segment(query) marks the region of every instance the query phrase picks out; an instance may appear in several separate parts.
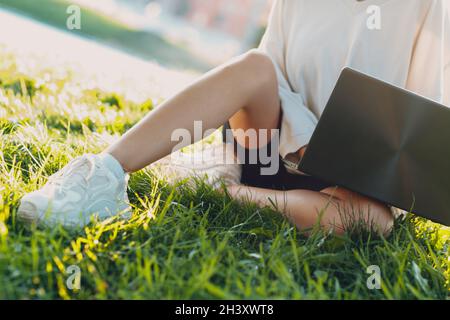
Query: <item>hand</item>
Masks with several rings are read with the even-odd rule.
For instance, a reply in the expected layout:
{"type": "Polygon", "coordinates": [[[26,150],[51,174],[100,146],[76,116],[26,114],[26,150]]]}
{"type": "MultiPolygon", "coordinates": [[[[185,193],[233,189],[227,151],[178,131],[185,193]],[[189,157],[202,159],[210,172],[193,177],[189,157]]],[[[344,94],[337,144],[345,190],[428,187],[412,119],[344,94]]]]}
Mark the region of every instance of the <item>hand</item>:
{"type": "Polygon", "coordinates": [[[288,165],[287,166],[288,171],[291,173],[301,175],[307,175],[299,170],[298,171],[298,166],[300,163],[303,157],[305,152],[306,152],[307,146],[303,147],[297,151],[286,155],[285,159],[284,159],[288,165]]]}
{"type": "MultiPolygon", "coordinates": [[[[307,145],[303,147],[298,151],[298,153],[300,158],[299,165],[301,161],[302,160],[305,153],[308,145],[307,145]]],[[[297,171],[302,175],[306,175],[305,173],[299,170],[297,171]]]]}
{"type": "Polygon", "coordinates": [[[300,156],[300,160],[302,159],[305,153],[308,146],[309,145],[305,145],[305,146],[301,148],[298,152],[299,156],[300,156]]]}

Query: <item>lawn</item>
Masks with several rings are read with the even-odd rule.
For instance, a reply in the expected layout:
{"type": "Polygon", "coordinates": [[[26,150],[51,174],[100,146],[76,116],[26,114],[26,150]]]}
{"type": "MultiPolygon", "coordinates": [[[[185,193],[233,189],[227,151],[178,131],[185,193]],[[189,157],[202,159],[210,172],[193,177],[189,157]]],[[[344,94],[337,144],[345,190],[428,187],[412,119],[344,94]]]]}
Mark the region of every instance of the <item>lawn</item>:
{"type": "Polygon", "coordinates": [[[154,96],[139,102],[126,99],[113,91],[106,91],[92,81],[80,81],[74,71],[57,68],[34,69],[40,64],[25,62],[12,53],[0,49],[0,299],[221,299],[226,298],[267,299],[448,299],[450,286],[449,251],[450,230],[412,216],[403,221],[398,221],[391,235],[385,239],[366,232],[354,232],[342,237],[313,230],[310,237],[305,236],[270,208],[260,209],[250,203],[239,204],[221,195],[199,181],[197,189],[185,185],[171,186],[158,179],[147,169],[131,176],[129,194],[133,207],[133,218],[127,222],[113,219],[100,223],[93,223],[83,230],[73,233],[60,228],[48,230],[26,228],[15,219],[20,197],[45,183],[47,177],[63,166],[71,159],[86,152],[97,152],[153,108],[152,102],[160,98],[154,96]],[[381,290],[367,288],[367,266],[378,265],[381,272],[381,290]],[[81,288],[73,291],[67,283],[74,265],[81,271],[81,288]]]}
{"type": "MultiPolygon", "coordinates": [[[[156,61],[160,64],[179,68],[200,70],[204,71],[210,68],[204,61],[194,56],[181,46],[172,43],[153,33],[145,31],[132,29],[115,20],[88,9],[82,7],[81,26],[81,30],[71,30],[70,33],[89,38],[93,38],[97,41],[119,49],[148,60],[156,61]]],[[[71,3],[67,0],[0,0],[0,6],[28,16],[37,20],[55,27],[69,32],[66,27],[66,21],[69,15],[66,12],[67,8],[71,3]]]]}

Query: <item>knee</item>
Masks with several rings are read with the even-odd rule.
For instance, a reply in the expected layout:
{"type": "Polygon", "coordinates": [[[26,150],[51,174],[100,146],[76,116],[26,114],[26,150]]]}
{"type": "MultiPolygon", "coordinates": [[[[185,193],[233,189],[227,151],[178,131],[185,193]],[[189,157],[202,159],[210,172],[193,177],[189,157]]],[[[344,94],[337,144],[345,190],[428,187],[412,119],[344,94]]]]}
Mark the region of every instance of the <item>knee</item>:
{"type": "Polygon", "coordinates": [[[242,64],[256,72],[256,71],[260,71],[270,73],[275,71],[273,62],[269,56],[262,52],[255,49],[253,49],[240,56],[240,60],[242,64]]]}
{"type": "Polygon", "coordinates": [[[359,199],[357,207],[350,208],[350,212],[343,212],[347,217],[342,217],[344,229],[352,229],[355,225],[374,232],[384,236],[388,236],[393,228],[394,222],[394,217],[388,206],[373,200],[359,199]]]}
{"type": "Polygon", "coordinates": [[[390,208],[382,204],[377,204],[379,205],[379,207],[376,213],[377,214],[376,218],[375,216],[369,217],[374,220],[372,220],[374,225],[373,226],[378,233],[387,236],[390,234],[394,226],[394,220],[395,220],[394,216],[391,211],[390,208]]]}
{"type": "Polygon", "coordinates": [[[249,77],[248,82],[254,85],[268,87],[266,86],[277,87],[277,78],[276,74],[275,67],[270,57],[263,53],[257,50],[250,50],[250,51],[240,56],[236,61],[234,65],[243,78],[249,77]]]}
{"type": "Polygon", "coordinates": [[[346,189],[337,187],[324,190],[321,192],[329,195],[338,200],[340,204],[338,207],[341,222],[340,232],[350,231],[355,226],[363,226],[385,236],[389,234],[393,227],[394,223],[394,217],[390,209],[385,205],[379,202],[346,189]]]}

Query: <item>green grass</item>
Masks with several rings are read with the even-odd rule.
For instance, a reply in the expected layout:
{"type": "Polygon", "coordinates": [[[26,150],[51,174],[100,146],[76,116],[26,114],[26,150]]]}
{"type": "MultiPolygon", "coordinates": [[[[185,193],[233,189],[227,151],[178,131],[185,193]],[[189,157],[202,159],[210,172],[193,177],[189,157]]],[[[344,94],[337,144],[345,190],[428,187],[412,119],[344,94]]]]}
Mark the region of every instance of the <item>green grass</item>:
{"type": "MultiPolygon", "coordinates": [[[[81,30],[72,30],[71,33],[90,38],[120,49],[138,56],[142,58],[156,61],[161,64],[173,67],[200,70],[204,71],[211,67],[191,54],[185,49],[166,40],[155,34],[149,32],[131,29],[124,25],[111,19],[111,17],[104,16],[85,8],[82,8],[81,30]]],[[[0,0],[0,6],[28,16],[53,26],[60,29],[68,31],[66,27],[66,21],[69,16],[66,12],[67,8],[71,3],[66,0],[0,0]]]]}
{"type": "Polygon", "coordinates": [[[0,52],[0,299],[192,299],[213,299],[232,298],[257,299],[448,299],[450,274],[448,257],[450,230],[412,216],[404,221],[398,221],[392,233],[386,240],[365,232],[356,232],[340,237],[314,230],[308,238],[270,208],[261,209],[252,204],[239,204],[219,194],[199,181],[199,188],[192,189],[184,185],[174,187],[157,180],[148,169],[131,176],[129,192],[134,214],[130,221],[111,220],[93,224],[78,232],[68,232],[59,227],[49,230],[27,229],[16,220],[16,212],[20,198],[25,194],[42,186],[48,177],[77,155],[101,150],[112,137],[122,133],[153,107],[150,102],[142,104],[127,100],[112,92],[83,87],[70,72],[59,69],[24,74],[15,56],[0,52]],[[382,290],[368,290],[366,267],[378,264],[382,273],[382,290]],[[67,270],[72,264],[81,268],[81,290],[73,291],[66,286],[67,270]]]}

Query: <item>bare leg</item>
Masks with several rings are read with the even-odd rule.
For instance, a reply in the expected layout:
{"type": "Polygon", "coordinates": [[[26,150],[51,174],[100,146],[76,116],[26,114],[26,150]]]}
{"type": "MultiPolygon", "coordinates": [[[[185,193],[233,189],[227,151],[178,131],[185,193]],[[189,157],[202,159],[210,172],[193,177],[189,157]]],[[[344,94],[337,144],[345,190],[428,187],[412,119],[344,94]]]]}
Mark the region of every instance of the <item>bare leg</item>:
{"type": "MultiPolygon", "coordinates": [[[[116,158],[127,172],[134,172],[173,152],[177,142],[171,141],[171,136],[174,130],[182,128],[193,131],[194,121],[202,121],[204,130],[220,127],[229,118],[232,129],[277,129],[280,111],[277,80],[273,65],[269,58],[256,52],[250,52],[212,71],[150,113],[115,144],[106,150],[116,158]]],[[[386,207],[378,203],[343,189],[329,189],[318,192],[303,190],[295,190],[286,192],[240,186],[229,188],[231,195],[238,199],[248,197],[262,206],[272,205],[270,199],[278,204],[278,208],[301,229],[309,228],[317,222],[318,212],[325,209],[321,224],[326,228],[333,228],[339,233],[343,232],[344,226],[339,209],[357,206],[365,209],[368,224],[369,214],[381,232],[386,232],[392,224],[392,216],[386,207]]],[[[236,136],[238,143],[248,148],[259,147],[259,141],[255,145],[244,137],[236,136]]]]}
{"type": "Polygon", "coordinates": [[[283,191],[264,189],[242,186],[233,186],[228,188],[228,191],[232,197],[238,200],[247,200],[253,202],[263,207],[276,205],[276,209],[283,213],[290,220],[301,230],[309,229],[318,223],[320,217],[320,225],[327,230],[332,229],[338,234],[345,233],[345,229],[351,222],[363,222],[365,225],[373,227],[374,231],[384,234],[388,234],[393,225],[393,217],[389,209],[385,205],[342,188],[328,188],[319,192],[304,190],[283,191]]]}
{"type": "Polygon", "coordinates": [[[174,131],[181,128],[189,130],[193,137],[194,121],[202,121],[203,130],[218,128],[229,119],[233,128],[246,129],[269,129],[268,134],[278,126],[280,111],[277,80],[274,67],[270,59],[262,54],[252,51],[206,74],[199,80],[166,102],[148,115],[106,151],[115,157],[127,172],[135,172],[173,152],[178,142],[171,141],[171,136],[174,131]]]}

